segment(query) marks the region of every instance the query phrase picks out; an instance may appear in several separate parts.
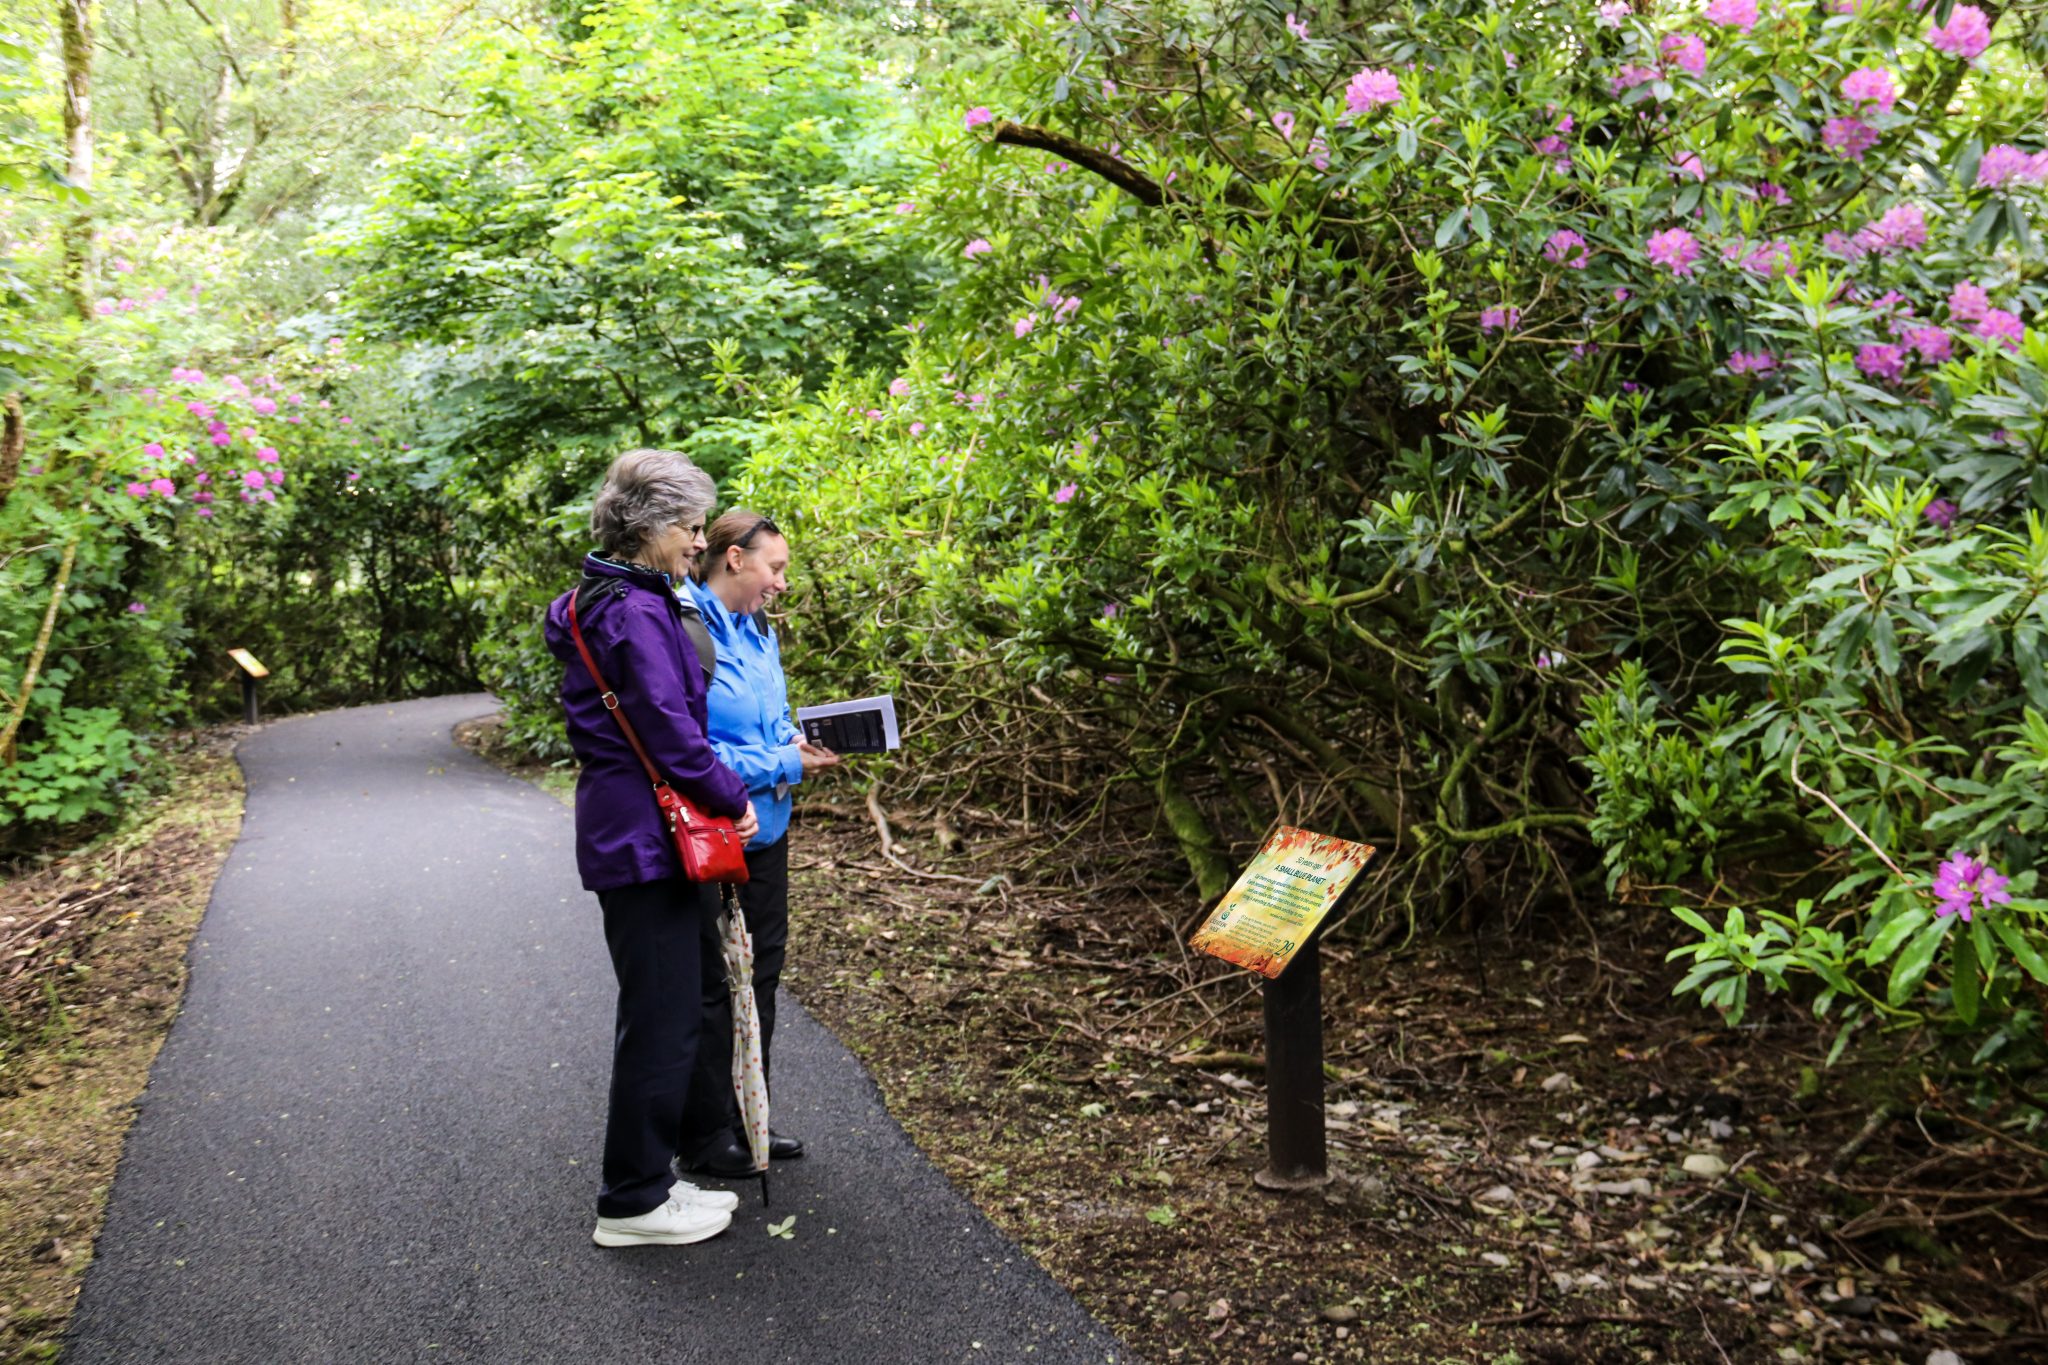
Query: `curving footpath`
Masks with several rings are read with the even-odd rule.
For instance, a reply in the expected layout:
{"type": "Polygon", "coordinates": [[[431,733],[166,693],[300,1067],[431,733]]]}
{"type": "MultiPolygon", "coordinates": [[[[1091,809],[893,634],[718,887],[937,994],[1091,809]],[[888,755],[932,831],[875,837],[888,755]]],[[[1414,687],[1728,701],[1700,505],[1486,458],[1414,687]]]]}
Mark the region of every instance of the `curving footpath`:
{"type": "Polygon", "coordinates": [[[589,1242],[612,1022],[612,983],[594,901],[574,879],[571,814],[558,802],[456,748],[450,728],[494,708],[490,698],[469,695],[303,717],[264,728],[240,746],[249,790],[245,825],[192,947],[188,997],[149,1079],[64,1352],[67,1365],[95,1362],[716,1362],[721,1365],[929,1362],[1129,1362],[1135,1358],[946,1183],[887,1115],[862,1066],[792,1001],[785,1006],[775,1065],[789,1130],[806,1137],[812,1155],[779,1168],[767,1212],[750,1185],[730,1231],[700,1246],[601,1251],[589,1242]],[[789,1239],[766,1229],[794,1213],[789,1239]]]}

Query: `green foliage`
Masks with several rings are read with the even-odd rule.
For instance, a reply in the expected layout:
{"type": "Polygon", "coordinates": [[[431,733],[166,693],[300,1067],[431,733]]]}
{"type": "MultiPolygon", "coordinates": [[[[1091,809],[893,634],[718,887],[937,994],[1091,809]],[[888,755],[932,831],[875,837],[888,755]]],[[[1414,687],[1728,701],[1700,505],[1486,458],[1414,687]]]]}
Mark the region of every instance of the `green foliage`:
{"type": "Polygon", "coordinates": [[[712,420],[734,410],[712,381],[712,341],[731,336],[751,374],[823,378],[834,356],[869,365],[894,352],[895,333],[919,298],[927,272],[903,249],[902,102],[866,72],[839,28],[781,2],[699,6],[685,24],[663,5],[625,1],[591,6],[561,32],[531,28],[476,39],[461,69],[466,119],[439,135],[420,137],[391,160],[373,206],[327,236],[327,248],[362,271],[349,298],[361,329],[407,345],[402,384],[419,422],[422,475],[451,492],[482,539],[489,615],[477,663],[507,706],[511,737],[540,752],[559,754],[558,667],[539,644],[539,608],[560,589],[583,542],[589,500],[611,456],[634,444],[683,448],[716,477],[733,465],[747,437],[712,420]]]}
{"type": "Polygon", "coordinates": [[[0,830],[21,823],[33,834],[36,827],[75,825],[92,818],[114,815],[122,804],[122,787],[136,773],[142,753],[118,710],[108,707],[70,707],[54,712],[32,754],[0,769],[0,830]]]}
{"type": "MultiPolygon", "coordinates": [[[[1297,34],[1266,4],[1199,14],[1166,2],[1019,17],[1009,69],[950,87],[931,111],[916,229],[957,271],[892,370],[845,366],[803,402],[762,389],[739,494],[797,527],[805,658],[825,686],[1039,688],[1064,710],[1109,728],[1103,776],[1134,769],[1193,799],[1230,841],[1257,837],[1282,793],[1286,816],[1411,853],[1410,910],[1576,875],[1597,859],[1618,893],[1707,907],[1686,988],[1739,1016],[1753,977],[1857,1018],[1936,1022],[1978,1039],[2018,1017],[2019,975],[2045,944],[2032,895],[2038,813],[1987,742],[2042,690],[2045,340],[2010,336],[2042,297],[2029,220],[2042,201],[2031,175],[1979,185],[1986,149],[2019,137],[2042,94],[2029,15],[1972,70],[1922,42],[1926,19],[1897,8],[1721,29],[1679,10],[1602,25],[1589,7],[1523,2],[1384,8],[1297,34]],[[1991,856],[2014,894],[1963,933],[1935,913],[1934,866],[1962,851],[1991,856]],[[1890,70],[1896,106],[1857,105],[1840,84],[1863,66],[1890,70]],[[1822,134],[1837,119],[1868,120],[1877,146],[1852,158],[1822,134]],[[1346,86],[1376,68],[1400,96],[1347,108],[1346,86]],[[1697,75],[1666,43],[1705,40],[1697,75]]],[[[975,751],[988,729],[951,712],[933,748],[975,751]]]]}

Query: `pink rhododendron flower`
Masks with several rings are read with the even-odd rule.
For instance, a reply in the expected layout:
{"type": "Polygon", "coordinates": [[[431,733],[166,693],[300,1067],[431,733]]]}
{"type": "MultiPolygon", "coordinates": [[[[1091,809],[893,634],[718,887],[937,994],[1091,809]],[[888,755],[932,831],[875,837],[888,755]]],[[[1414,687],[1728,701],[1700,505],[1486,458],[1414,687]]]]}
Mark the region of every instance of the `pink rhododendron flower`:
{"type": "Polygon", "coordinates": [[[217,447],[226,447],[232,444],[233,436],[226,429],[216,429],[209,434],[209,441],[217,447]]]}
{"type": "Polygon", "coordinates": [[[268,463],[274,463],[280,460],[280,454],[275,447],[264,446],[256,451],[255,457],[259,462],[268,463]]]}
{"type": "Polygon", "coordinates": [[[2008,349],[2018,349],[2024,335],[2024,327],[2020,318],[2011,312],[1996,308],[1987,308],[1973,330],[1980,337],[1998,341],[2008,349]]]}
{"type": "MultiPolygon", "coordinates": [[[[354,420],[351,416],[343,415],[338,418],[339,424],[345,426],[353,424],[354,420]]],[[[324,403],[322,406],[326,406],[324,403]]]]}
{"type": "Polygon", "coordinates": [[[1925,326],[1905,328],[1901,333],[1901,340],[1924,360],[1931,363],[1942,363],[1952,356],[1952,338],[1946,330],[1938,327],[1925,326]]]}
{"type": "Polygon", "coordinates": [[[146,444],[142,449],[142,453],[147,457],[160,459],[165,456],[165,449],[161,443],[152,441],[146,444]]]}
{"type": "Polygon", "coordinates": [[[146,605],[138,600],[130,603],[126,609],[129,614],[145,614],[148,609],[146,605]]]}
{"type": "Polygon", "coordinates": [[[990,122],[993,117],[991,110],[986,105],[969,110],[965,116],[965,127],[971,129],[990,122]]]}
{"type": "Polygon", "coordinates": [[[1021,339],[1027,336],[1036,328],[1036,316],[1035,311],[1017,319],[1013,327],[1015,337],[1021,339]]]}
{"type": "Polygon", "coordinates": [[[1315,169],[1319,171],[1326,171],[1330,165],[1327,142],[1321,134],[1316,134],[1310,138],[1307,151],[1308,158],[1315,169]]]}
{"type": "Polygon", "coordinates": [[[882,420],[884,414],[878,409],[871,408],[864,411],[863,416],[870,422],[878,421],[882,420]]]}
{"type": "Polygon", "coordinates": [[[1953,526],[1959,514],[1960,509],[1956,503],[1945,498],[1938,498],[1929,504],[1924,510],[1923,514],[1930,523],[1941,530],[1948,530],[1953,526]]]}
{"type": "Polygon", "coordinates": [[[1568,145],[1562,137],[1552,134],[1538,139],[1533,146],[1537,154],[1551,159],[1553,170],[1560,172],[1569,172],[1572,166],[1568,145]]]}
{"type": "Polygon", "coordinates": [[[1793,269],[1792,244],[1782,239],[1759,244],[1742,255],[1739,262],[1740,268],[1749,273],[1767,278],[1778,277],[1789,277],[1793,269]]]}
{"type": "Polygon", "coordinates": [[[1603,0],[1596,8],[1596,24],[1602,27],[1617,28],[1632,15],[1633,10],[1628,0],[1603,0]]]}
{"type": "Polygon", "coordinates": [[[1758,21],[1759,15],[1757,0],[1712,0],[1703,14],[1709,22],[1721,27],[1735,28],[1745,33],[1749,32],[1758,21]]]}
{"type": "Polygon", "coordinates": [[[1614,95],[1619,95],[1638,86],[1652,82],[1660,78],[1662,73],[1657,68],[1633,65],[1624,65],[1621,69],[1610,81],[1610,92],[1614,95]]]}
{"type": "Polygon", "coordinates": [[[118,308],[114,299],[102,298],[95,303],[94,308],[95,313],[100,316],[109,316],[115,313],[118,308]]]}
{"type": "Polygon", "coordinates": [[[2031,155],[2010,144],[1996,144],[1985,151],[1979,163],[1975,183],[1977,187],[1996,189],[2013,180],[2040,181],[2048,169],[2040,155],[2031,155]]]}
{"type": "Polygon", "coordinates": [[[1970,5],[1959,5],[1952,11],[1947,25],[1930,29],[1926,37],[1929,44],[1939,50],[1966,61],[1974,60],[1989,46],[1991,26],[1982,10],[1970,5]]]}
{"type": "Polygon", "coordinates": [[[282,469],[274,468],[266,472],[268,479],[271,484],[281,486],[285,480],[285,475],[282,469]]]}
{"type": "Polygon", "coordinates": [[[993,248],[991,243],[984,239],[977,238],[969,242],[964,249],[963,254],[968,260],[992,252],[993,248]]]}
{"type": "Polygon", "coordinates": [[[1984,317],[1990,305],[1987,293],[1971,281],[1961,281],[1953,289],[1947,301],[1947,306],[1952,317],[1960,321],[1975,321],[1984,317]]]}
{"type": "Polygon", "coordinates": [[[162,477],[152,479],[149,483],[149,490],[159,496],[169,497],[176,493],[176,486],[172,480],[162,477]]]}
{"type": "Polygon", "coordinates": [[[1295,115],[1291,111],[1282,110],[1274,113],[1271,117],[1272,124],[1279,132],[1283,140],[1291,140],[1296,124],[1295,115]]]}
{"type": "Polygon", "coordinates": [[[1901,347],[1888,343],[1873,343],[1861,346],[1856,357],[1857,368],[1868,377],[1883,379],[1888,382],[1897,382],[1902,378],[1905,356],[1901,347]]]}
{"type": "Polygon", "coordinates": [[[1703,40],[1696,35],[1683,33],[1670,33],[1662,39],[1659,46],[1659,54],[1665,62],[1691,74],[1698,75],[1704,72],[1707,62],[1707,49],[1703,40]]]}
{"type": "Polygon", "coordinates": [[[1852,161],[1860,161],[1864,155],[1880,139],[1877,130],[1861,120],[1853,117],[1839,116],[1826,121],[1821,140],[1824,148],[1852,161]]]}
{"type": "Polygon", "coordinates": [[[1521,310],[1514,306],[1496,306],[1483,309],[1480,316],[1479,326],[1482,333],[1498,330],[1511,330],[1519,326],[1521,318],[1521,310]]]}
{"type": "Polygon", "coordinates": [[[892,381],[888,387],[888,391],[892,396],[899,397],[907,396],[910,391],[910,384],[907,378],[899,377],[892,381]]]}
{"type": "Polygon", "coordinates": [[[1691,233],[1681,228],[1671,228],[1652,234],[1646,243],[1646,255],[1652,265],[1665,267],[1675,275],[1690,275],[1694,264],[1699,258],[1700,248],[1691,233]]]}
{"type": "Polygon", "coordinates": [[[1670,170],[1675,175],[1703,182],[1706,178],[1706,171],[1699,155],[1694,152],[1683,152],[1670,163],[1670,170]]]}
{"type": "Polygon", "coordinates": [[[1298,19],[1294,13],[1290,12],[1285,17],[1285,26],[1296,39],[1302,41],[1307,41],[1310,35],[1310,31],[1306,22],[1298,19]]]}
{"type": "Polygon", "coordinates": [[[1398,79],[1394,74],[1383,69],[1365,68],[1356,73],[1347,86],[1345,94],[1348,117],[1355,117],[1369,112],[1376,107],[1398,102],[1401,97],[1398,79]]]}
{"type": "Polygon", "coordinates": [[[1889,210],[1876,221],[1858,232],[1854,240],[1865,252],[1881,256],[1919,248],[1926,243],[1928,235],[1923,211],[1915,204],[1899,204],[1889,210]]]}
{"type": "Polygon", "coordinates": [[[213,511],[210,507],[202,506],[195,509],[196,515],[202,518],[211,518],[213,515],[213,511]]]}
{"type": "Polygon", "coordinates": [[[1729,373],[1739,376],[1767,373],[1777,368],[1778,360],[1769,353],[1761,351],[1752,352],[1734,351],[1729,356],[1725,365],[1729,373]]]}
{"type": "Polygon", "coordinates": [[[252,489],[262,486],[265,481],[262,471],[252,469],[242,474],[242,481],[245,486],[252,489]]]}
{"type": "Polygon", "coordinates": [[[904,201],[895,206],[894,212],[898,215],[908,215],[914,213],[916,209],[916,204],[911,201],[904,201]]]}
{"type": "Polygon", "coordinates": [[[1839,89],[1844,98],[1859,105],[1872,105],[1879,114],[1892,113],[1899,91],[1890,72],[1883,67],[1864,67],[1850,73],[1842,81],[1839,89]]]}
{"type": "Polygon", "coordinates": [[[250,400],[252,410],[259,415],[266,416],[275,414],[278,405],[275,400],[266,396],[256,396],[250,400]]]}
{"type": "Polygon", "coordinates": [[[1052,499],[1055,503],[1064,504],[1071,502],[1078,492],[1078,487],[1076,483],[1070,481],[1061,485],[1052,493],[1052,499]]]}
{"type": "Polygon", "coordinates": [[[909,430],[909,434],[913,437],[918,437],[922,435],[927,428],[925,423],[919,421],[911,423],[909,430]]]}
{"type": "Polygon", "coordinates": [[[137,498],[147,497],[150,490],[147,482],[139,481],[131,481],[125,485],[125,490],[129,496],[137,498]]]}
{"type": "Polygon", "coordinates": [[[1546,242],[1543,253],[1545,259],[1555,264],[1561,264],[1573,269],[1585,269],[1589,261],[1586,239],[1573,229],[1561,229],[1552,233],[1546,242]]]}
{"type": "Polygon", "coordinates": [[[1860,260],[1865,253],[1862,247],[1848,234],[1837,231],[1832,231],[1822,235],[1822,247],[1827,252],[1848,261],[1860,260]]]}
{"type": "Polygon", "coordinates": [[[1935,910],[1938,917],[1958,916],[1965,922],[1971,921],[1973,906],[1989,907],[2010,902],[2008,879],[1985,863],[1961,853],[1956,853],[1940,865],[1931,889],[1939,902],[1935,910]]]}

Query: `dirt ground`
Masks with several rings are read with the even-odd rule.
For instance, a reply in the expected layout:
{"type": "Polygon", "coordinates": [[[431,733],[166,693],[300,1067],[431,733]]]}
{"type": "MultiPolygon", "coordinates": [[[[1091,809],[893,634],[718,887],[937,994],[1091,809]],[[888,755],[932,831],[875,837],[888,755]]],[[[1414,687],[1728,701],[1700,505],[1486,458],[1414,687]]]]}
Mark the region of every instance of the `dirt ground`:
{"type": "Polygon", "coordinates": [[[1033,836],[1001,825],[978,830],[979,866],[911,836],[886,861],[870,820],[808,818],[797,827],[792,989],[866,1058],[894,1112],[947,1174],[1148,1360],[1414,1362],[2042,1361],[2048,1353],[2036,1291],[2048,1269],[2047,1150],[1922,1082],[1905,1053],[1823,1069],[1829,1038],[1788,1009],[1733,1030],[1669,997],[1662,918],[1614,909],[1598,917],[1599,962],[1551,946],[1539,925],[1514,943],[1494,934],[1370,953],[1350,924],[1324,950],[1331,1184],[1311,1194],[1267,1194],[1250,1178],[1264,1163],[1261,1009],[1249,977],[1182,952],[1195,908],[1170,866],[1076,857],[1089,871],[990,886],[1033,836]]]}
{"type": "Polygon", "coordinates": [[[163,746],[170,786],[131,827],[46,866],[8,869],[0,886],[0,1359],[15,1362],[54,1360],[101,1222],[108,1189],[150,1065],[176,1014],[184,987],[186,950],[240,823],[243,785],[231,753],[238,727],[171,736],[163,746]]]}

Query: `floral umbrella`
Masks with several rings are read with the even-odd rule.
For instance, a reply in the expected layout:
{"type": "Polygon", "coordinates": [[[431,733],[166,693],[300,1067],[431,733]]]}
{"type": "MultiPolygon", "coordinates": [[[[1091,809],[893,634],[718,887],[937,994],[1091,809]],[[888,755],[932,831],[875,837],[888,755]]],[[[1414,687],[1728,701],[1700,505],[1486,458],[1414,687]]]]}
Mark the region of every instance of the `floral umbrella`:
{"type": "Polygon", "coordinates": [[[769,1112],[759,1017],[753,982],[754,955],[750,936],[730,885],[724,888],[725,903],[720,922],[720,937],[728,984],[734,1031],[732,1078],[745,1135],[761,1182],[764,1207],[768,1204],[769,1136],[769,1112]]]}

